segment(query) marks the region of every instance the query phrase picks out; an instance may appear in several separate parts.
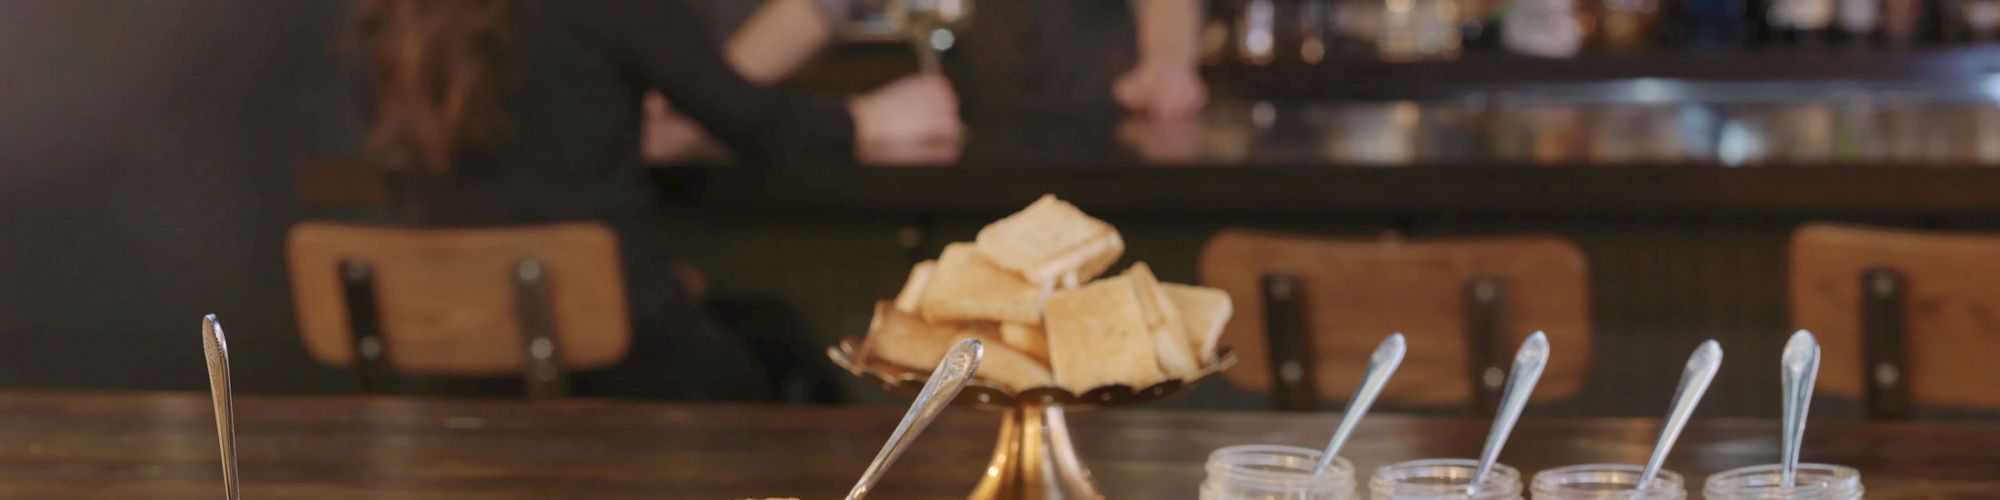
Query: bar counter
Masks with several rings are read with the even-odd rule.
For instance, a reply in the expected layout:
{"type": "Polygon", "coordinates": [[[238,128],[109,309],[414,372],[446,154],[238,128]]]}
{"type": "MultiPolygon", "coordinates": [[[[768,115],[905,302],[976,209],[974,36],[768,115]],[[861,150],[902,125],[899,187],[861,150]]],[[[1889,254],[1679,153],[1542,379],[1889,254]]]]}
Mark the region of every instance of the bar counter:
{"type": "Polygon", "coordinates": [[[1355,98],[1219,96],[1196,118],[1156,123],[1082,109],[1059,116],[967,117],[971,131],[962,156],[927,166],[865,167],[830,162],[785,165],[764,169],[670,169],[659,174],[660,183],[685,204],[782,209],[885,211],[1003,211],[1043,193],[1057,193],[1103,210],[1173,211],[1323,211],[1371,213],[1509,212],[1532,211],[1653,214],[1709,213],[1923,215],[1988,214],[2000,210],[2000,141],[2000,88],[1983,81],[1919,82],[1721,82],[1638,78],[1610,81],[1492,85],[1355,98]]]}
{"type": "MultiPolygon", "coordinates": [[[[841,407],[703,406],[582,400],[543,403],[351,397],[245,397],[235,402],[246,499],[531,499],[840,497],[897,423],[902,407],[841,407]]],[[[54,393],[0,392],[0,497],[49,499],[94,498],[205,499],[222,491],[213,426],[206,393],[54,393]]],[[[1193,498],[1209,451],[1232,444],[1279,443],[1312,447],[1324,442],[1336,422],[1337,414],[1126,411],[1076,412],[1069,420],[1080,454],[1112,498],[1193,498]]],[[[2000,498],[2000,423],[1860,423],[1820,419],[1808,426],[1803,458],[1858,467],[1871,498],[2000,498]]],[[[998,420],[995,414],[953,410],[936,422],[890,472],[872,498],[963,498],[988,458],[998,420]]],[[[1530,408],[1501,460],[1528,473],[1562,465],[1589,462],[1642,463],[1659,429],[1653,419],[1543,419],[1530,408]]],[[[1385,463],[1416,458],[1474,456],[1488,425],[1485,420],[1374,415],[1364,422],[1345,452],[1364,474],[1385,463]]],[[[1778,428],[1775,421],[1697,418],[1667,465],[1696,483],[1718,470],[1776,461],[1778,428]]]]}

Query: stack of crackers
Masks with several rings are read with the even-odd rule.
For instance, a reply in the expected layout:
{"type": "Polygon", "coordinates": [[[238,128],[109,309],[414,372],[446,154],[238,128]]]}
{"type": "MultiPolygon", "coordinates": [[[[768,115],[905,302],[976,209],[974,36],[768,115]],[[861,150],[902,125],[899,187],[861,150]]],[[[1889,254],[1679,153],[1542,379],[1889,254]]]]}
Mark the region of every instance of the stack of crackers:
{"type": "Polygon", "coordinates": [[[1172,379],[1192,379],[1201,367],[1215,361],[1217,339],[1233,308],[1229,296],[1219,289],[1160,282],[1143,262],[1133,264],[1116,275],[1094,280],[1119,260],[1125,246],[1116,228],[1053,196],[1046,195],[1027,207],[980,230],[974,243],[949,243],[937,259],[917,263],[896,300],[879,302],[862,353],[898,365],[919,370],[933,368],[953,342],[970,336],[986,342],[985,356],[975,376],[1017,391],[1054,386],[1079,394],[1098,387],[1117,384],[1139,389],[1172,379]]]}

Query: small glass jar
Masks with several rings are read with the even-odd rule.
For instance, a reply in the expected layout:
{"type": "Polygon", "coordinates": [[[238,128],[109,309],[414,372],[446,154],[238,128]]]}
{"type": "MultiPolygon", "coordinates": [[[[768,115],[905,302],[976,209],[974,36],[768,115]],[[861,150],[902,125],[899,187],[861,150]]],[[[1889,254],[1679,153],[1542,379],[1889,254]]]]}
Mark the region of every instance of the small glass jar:
{"type": "Polygon", "coordinates": [[[1336,457],[1323,474],[1311,475],[1320,455],[1320,450],[1278,445],[1240,445],[1221,448],[1211,454],[1206,464],[1207,477],[1200,489],[1199,498],[1206,500],[1352,500],[1356,498],[1353,465],[1344,458],[1336,457]]]}
{"type": "Polygon", "coordinates": [[[1488,476],[1472,495],[1467,496],[1467,488],[1476,472],[1479,462],[1466,459],[1428,459],[1402,462],[1378,468],[1370,480],[1371,497],[1376,500],[1426,500],[1430,499],[1491,500],[1520,500],[1522,488],[1518,470],[1503,464],[1495,464],[1488,476]]]}
{"type": "Polygon", "coordinates": [[[1686,496],[1683,477],[1671,471],[1661,470],[1642,495],[1634,497],[1633,492],[1644,470],[1642,466],[1622,464],[1581,464],[1549,469],[1536,474],[1531,483],[1532,496],[1537,500],[1622,500],[1630,498],[1640,500],[1684,500],[1686,496]]]}
{"type": "Polygon", "coordinates": [[[1704,489],[1704,496],[1710,500],[1861,500],[1864,490],[1858,470],[1851,467],[1824,464],[1800,463],[1797,468],[1794,486],[1790,488],[1781,487],[1781,465],[1773,464],[1745,467],[1722,472],[1708,477],[1704,489]]]}

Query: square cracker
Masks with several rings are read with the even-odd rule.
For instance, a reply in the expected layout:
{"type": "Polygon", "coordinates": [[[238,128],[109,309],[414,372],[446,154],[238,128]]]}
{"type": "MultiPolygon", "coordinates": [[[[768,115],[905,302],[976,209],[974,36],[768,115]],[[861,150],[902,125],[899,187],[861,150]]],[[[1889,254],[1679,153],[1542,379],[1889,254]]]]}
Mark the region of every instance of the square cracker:
{"type": "Polygon", "coordinates": [[[1161,371],[1170,378],[1191,378],[1200,368],[1200,362],[1189,345],[1183,324],[1173,304],[1161,290],[1161,284],[1145,263],[1139,262],[1127,269],[1121,276],[1129,278],[1132,282],[1148,332],[1153,337],[1161,371]]]}
{"type": "Polygon", "coordinates": [[[925,260],[914,265],[902,289],[895,298],[894,303],[896,308],[902,312],[914,314],[918,313],[920,301],[937,264],[937,260],[925,260]]]}
{"type": "Polygon", "coordinates": [[[929,324],[918,316],[898,310],[892,302],[880,302],[863,348],[865,354],[899,366],[921,371],[932,370],[953,344],[964,338],[978,338],[984,343],[984,355],[974,377],[1003,384],[1016,391],[1053,385],[1053,377],[1046,365],[1040,360],[1009,347],[995,337],[992,324],[929,324]]]}
{"type": "Polygon", "coordinates": [[[1079,394],[1104,385],[1126,385],[1138,390],[1166,380],[1159,367],[1154,338],[1147,328],[1133,280],[1121,276],[1096,281],[1078,288],[1056,291],[1049,299],[1046,309],[1045,324],[1056,385],[1079,394]]]}
{"type": "Polygon", "coordinates": [[[1001,323],[999,327],[1000,337],[1008,346],[1018,349],[1029,355],[1046,361],[1049,356],[1047,336],[1042,326],[1010,323],[1001,323]]]}
{"type": "Polygon", "coordinates": [[[976,238],[976,247],[997,265],[1020,275],[1028,281],[1039,284],[1055,282],[1065,274],[1074,272],[1078,280],[1085,281],[1102,273],[1114,263],[1124,250],[1124,243],[1115,228],[1101,220],[1089,216],[1073,205],[1050,195],[1045,195],[1026,208],[982,228],[976,238]]]}
{"type": "Polygon", "coordinates": [[[1213,363],[1217,356],[1217,342],[1233,311],[1232,301],[1227,292],[1215,288],[1167,283],[1161,283],[1161,289],[1179,315],[1188,344],[1199,356],[1203,363],[1213,363]]]}
{"type": "Polygon", "coordinates": [[[1043,289],[991,263],[969,243],[954,243],[947,246],[930,273],[930,279],[921,294],[917,309],[926,320],[934,322],[983,321],[1032,324],[1040,321],[1043,289]]]}

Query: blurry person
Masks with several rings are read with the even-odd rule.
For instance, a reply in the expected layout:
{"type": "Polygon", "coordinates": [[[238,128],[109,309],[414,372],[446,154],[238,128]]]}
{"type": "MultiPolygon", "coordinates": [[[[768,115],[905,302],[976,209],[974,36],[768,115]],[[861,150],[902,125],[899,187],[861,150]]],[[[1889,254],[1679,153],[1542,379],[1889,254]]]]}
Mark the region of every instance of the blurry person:
{"type": "Polygon", "coordinates": [[[768,390],[756,363],[738,341],[702,322],[691,296],[699,284],[667,258],[660,196],[638,162],[642,95],[658,91],[741,158],[751,163],[866,157],[876,150],[907,154],[904,144],[950,142],[961,132],[953,90],[939,77],[902,78],[870,93],[843,99],[796,95],[746,82],[723,61],[722,53],[684,2],[663,0],[360,0],[354,47],[364,56],[372,106],[364,153],[370,162],[392,171],[391,185],[402,221],[417,224],[517,224],[569,220],[597,220],[612,226],[619,236],[634,330],[633,352],[626,362],[605,372],[576,374],[580,394],[668,398],[743,399],[763,397],[768,390]]]}
{"type": "MultiPolygon", "coordinates": [[[[1143,119],[1180,120],[1196,114],[1207,100],[1206,88],[1199,74],[1198,34],[1202,17],[1200,0],[975,0],[969,27],[959,32],[944,61],[944,70],[965,100],[964,113],[975,121],[1065,121],[1076,117],[1107,118],[1121,107],[1143,119]]],[[[850,18],[856,3],[883,0],[768,0],[728,41],[727,60],[748,80],[765,84],[781,82],[836,40],[840,26],[850,18]]],[[[690,149],[693,141],[679,133],[689,127],[670,112],[650,114],[648,139],[649,159],[667,160],[690,149]]],[[[664,102],[655,108],[664,112],[670,106],[664,102]]]]}
{"type": "MultiPolygon", "coordinates": [[[[991,0],[975,2],[969,28],[960,33],[953,52],[960,56],[946,68],[963,85],[980,85],[978,97],[967,89],[968,107],[977,113],[1006,109],[1058,109],[1095,104],[1098,95],[1109,96],[1132,111],[1159,116],[1178,116],[1196,112],[1207,97],[1198,70],[1198,36],[1202,15],[1198,0],[1077,1],[1073,0],[991,0]]],[[[788,76],[834,39],[839,25],[847,19],[856,0],[769,0],[729,41],[728,60],[751,81],[773,82],[788,76]]]]}

